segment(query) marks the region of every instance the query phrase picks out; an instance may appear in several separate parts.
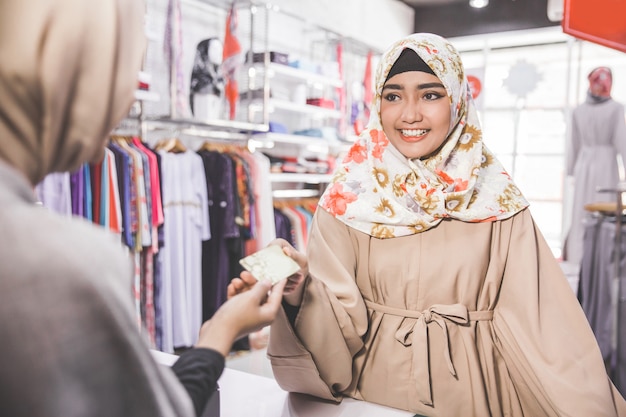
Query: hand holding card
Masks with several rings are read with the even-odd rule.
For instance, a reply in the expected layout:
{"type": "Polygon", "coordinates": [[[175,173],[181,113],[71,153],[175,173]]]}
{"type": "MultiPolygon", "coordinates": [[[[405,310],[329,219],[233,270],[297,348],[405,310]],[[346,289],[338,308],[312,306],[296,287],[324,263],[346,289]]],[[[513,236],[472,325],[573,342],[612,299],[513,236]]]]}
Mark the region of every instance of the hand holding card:
{"type": "Polygon", "coordinates": [[[240,260],[240,264],[254,276],[258,280],[268,280],[274,284],[294,274],[300,270],[300,266],[294,260],[284,253],[281,247],[277,245],[269,245],[269,246],[240,260]]]}

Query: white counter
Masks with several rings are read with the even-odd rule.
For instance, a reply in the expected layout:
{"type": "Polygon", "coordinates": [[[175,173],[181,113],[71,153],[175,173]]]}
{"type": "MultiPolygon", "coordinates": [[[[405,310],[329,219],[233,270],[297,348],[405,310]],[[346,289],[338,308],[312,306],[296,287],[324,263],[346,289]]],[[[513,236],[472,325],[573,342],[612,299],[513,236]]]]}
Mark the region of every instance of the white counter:
{"type": "MultiPolygon", "coordinates": [[[[331,403],[309,396],[301,394],[291,394],[281,389],[274,379],[249,373],[234,369],[226,368],[218,382],[220,387],[220,417],[352,417],[365,416],[388,417],[412,417],[412,413],[352,399],[347,397],[339,404],[331,403]]],[[[155,357],[159,362],[170,365],[176,360],[176,356],[153,351],[155,357]]]]}

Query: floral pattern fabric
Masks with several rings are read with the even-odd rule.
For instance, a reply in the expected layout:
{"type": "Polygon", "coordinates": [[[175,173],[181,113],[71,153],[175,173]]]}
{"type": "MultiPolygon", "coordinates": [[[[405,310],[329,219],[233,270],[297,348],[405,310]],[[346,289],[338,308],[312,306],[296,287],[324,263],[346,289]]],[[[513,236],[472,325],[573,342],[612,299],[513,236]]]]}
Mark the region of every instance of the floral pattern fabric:
{"type": "Polygon", "coordinates": [[[435,34],[417,33],[396,42],[382,57],[376,73],[376,86],[369,123],[349,151],[336,171],[330,184],[320,199],[320,206],[345,224],[376,238],[390,238],[415,234],[430,229],[446,217],[469,222],[494,221],[510,217],[529,205],[502,165],[482,142],[482,131],[460,56],[451,43],[435,34]],[[408,160],[390,142],[383,131],[380,116],[381,92],[388,73],[404,48],[411,48],[425,61],[444,85],[450,100],[451,122],[447,139],[437,154],[423,160],[408,160]]]}

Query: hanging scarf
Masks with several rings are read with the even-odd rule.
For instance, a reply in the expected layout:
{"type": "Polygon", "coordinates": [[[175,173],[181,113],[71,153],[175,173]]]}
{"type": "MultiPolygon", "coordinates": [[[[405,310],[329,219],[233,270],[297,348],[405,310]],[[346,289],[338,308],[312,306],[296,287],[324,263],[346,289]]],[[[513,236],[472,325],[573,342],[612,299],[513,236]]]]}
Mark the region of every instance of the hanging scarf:
{"type": "Polygon", "coordinates": [[[242,48],[237,36],[238,28],[238,16],[235,1],[233,1],[227,15],[224,40],[222,68],[225,80],[225,97],[229,106],[229,119],[234,120],[236,116],[237,105],[239,98],[239,92],[237,78],[237,73],[242,62],[242,48]]]}
{"type": "Polygon", "coordinates": [[[422,33],[411,35],[395,43],[382,57],[377,69],[375,91],[369,123],[345,157],[320,200],[320,206],[345,224],[377,238],[389,238],[416,234],[430,229],[446,218],[470,222],[494,221],[510,217],[529,205],[501,164],[483,143],[481,127],[459,54],[449,42],[437,35],[422,33]],[[380,116],[381,92],[388,73],[404,48],[411,48],[425,61],[444,85],[450,99],[451,125],[446,140],[437,153],[423,160],[408,160],[390,142],[383,131],[380,116]]]}

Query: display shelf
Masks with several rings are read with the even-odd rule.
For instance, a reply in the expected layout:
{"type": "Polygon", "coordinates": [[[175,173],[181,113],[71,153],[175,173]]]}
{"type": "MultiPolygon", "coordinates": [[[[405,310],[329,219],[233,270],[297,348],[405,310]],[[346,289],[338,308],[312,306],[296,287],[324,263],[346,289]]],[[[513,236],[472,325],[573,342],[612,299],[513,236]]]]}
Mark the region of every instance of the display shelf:
{"type": "Polygon", "coordinates": [[[256,112],[262,112],[265,105],[267,105],[269,114],[277,111],[281,111],[297,113],[303,115],[307,115],[313,118],[319,118],[317,119],[327,118],[337,120],[341,119],[343,115],[340,111],[313,105],[303,104],[277,99],[269,99],[266,104],[263,99],[251,99],[253,100],[242,99],[241,101],[243,105],[247,105],[249,110],[256,112]]]}
{"type": "Polygon", "coordinates": [[[217,129],[230,132],[243,133],[261,133],[269,131],[269,126],[265,124],[244,122],[238,121],[219,119],[209,120],[205,120],[182,118],[154,117],[156,118],[146,118],[145,121],[153,126],[168,126],[175,125],[182,128],[187,127],[192,127],[198,129],[217,129]]]}
{"type": "MultiPolygon", "coordinates": [[[[208,138],[221,142],[231,141],[238,144],[246,144],[250,151],[262,151],[273,157],[324,161],[334,158],[350,146],[340,136],[345,128],[349,102],[340,94],[346,94],[346,83],[339,70],[346,67],[346,56],[350,56],[357,61],[364,60],[366,52],[354,49],[351,40],[296,15],[284,11],[263,0],[238,0],[234,3],[238,14],[237,35],[242,48],[242,61],[237,70],[238,93],[240,97],[233,120],[222,119],[204,120],[188,116],[178,117],[186,113],[173,107],[173,85],[177,68],[170,61],[164,69],[160,62],[153,58],[147,68],[159,76],[169,76],[169,86],[151,82],[161,95],[160,106],[151,103],[155,97],[143,96],[137,99],[147,104],[140,116],[142,135],[156,141],[167,135],[174,137],[179,136],[192,143],[194,135],[200,140],[208,138]],[[289,132],[322,131],[325,137],[270,132],[270,122],[289,132]],[[283,53],[290,58],[289,65],[270,61],[271,52],[283,53]],[[307,99],[320,99],[319,103],[326,107],[307,104],[307,99]],[[338,55],[337,46],[340,41],[344,44],[343,55],[338,55]],[[279,34],[278,28],[289,31],[289,38],[279,34]],[[260,56],[262,62],[252,62],[260,56]],[[164,108],[169,101],[169,109],[164,108]]],[[[224,21],[225,13],[234,2],[230,0],[187,0],[183,5],[185,38],[206,36],[204,25],[215,25],[224,21]]],[[[314,169],[307,168],[311,173],[276,173],[271,175],[271,181],[279,199],[284,186],[296,189],[305,184],[324,184],[331,180],[331,174],[314,174],[314,169]]],[[[320,190],[300,190],[308,196],[312,196],[320,190]]],[[[192,61],[186,54],[182,60],[184,65],[190,65],[192,61]]],[[[185,45],[185,51],[193,52],[192,46],[185,45]]],[[[152,36],[154,44],[160,39],[152,36]]],[[[217,36],[224,33],[220,27],[217,36]]],[[[190,45],[197,46],[196,39],[190,45]]]]}
{"type": "Polygon", "coordinates": [[[348,151],[353,144],[353,141],[329,140],[322,137],[317,137],[302,135],[298,135],[267,132],[269,133],[255,134],[250,138],[255,148],[260,148],[271,149],[285,145],[291,145],[299,147],[304,151],[318,154],[335,155],[348,151]]]}
{"type": "Polygon", "coordinates": [[[297,173],[270,173],[269,178],[271,182],[292,183],[301,183],[316,184],[329,183],[332,178],[332,174],[319,174],[297,173]]]}
{"type": "Polygon", "coordinates": [[[319,137],[300,135],[289,134],[269,132],[268,133],[260,134],[254,136],[255,139],[262,141],[268,141],[282,143],[287,143],[296,144],[304,146],[313,145],[323,145],[328,146],[330,145],[326,139],[319,137]]]}
{"type": "Polygon", "coordinates": [[[326,76],[309,71],[297,68],[287,65],[270,62],[267,66],[267,71],[264,63],[256,63],[248,67],[249,75],[261,77],[267,72],[268,77],[271,79],[280,79],[280,81],[312,84],[316,84],[338,88],[342,88],[343,84],[341,79],[326,76]]]}
{"type": "Polygon", "coordinates": [[[143,101],[150,101],[155,102],[160,100],[160,98],[159,93],[142,90],[136,90],[134,95],[136,100],[143,101]]]}
{"type": "Polygon", "coordinates": [[[272,197],[281,199],[298,198],[304,198],[317,197],[320,195],[320,191],[315,189],[284,189],[272,190],[272,197]]]}

